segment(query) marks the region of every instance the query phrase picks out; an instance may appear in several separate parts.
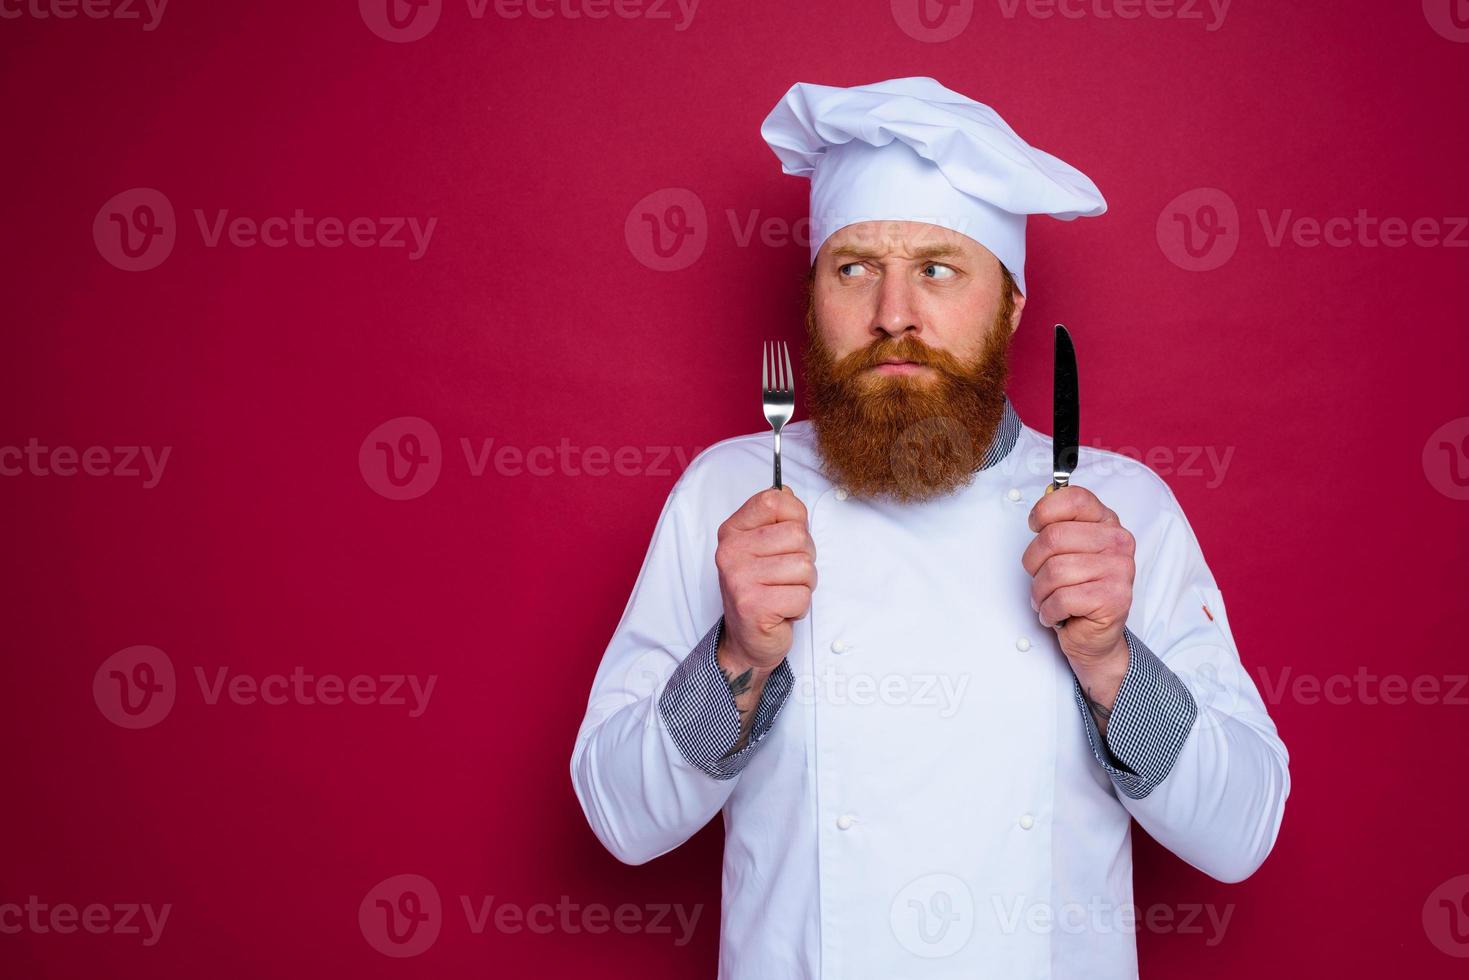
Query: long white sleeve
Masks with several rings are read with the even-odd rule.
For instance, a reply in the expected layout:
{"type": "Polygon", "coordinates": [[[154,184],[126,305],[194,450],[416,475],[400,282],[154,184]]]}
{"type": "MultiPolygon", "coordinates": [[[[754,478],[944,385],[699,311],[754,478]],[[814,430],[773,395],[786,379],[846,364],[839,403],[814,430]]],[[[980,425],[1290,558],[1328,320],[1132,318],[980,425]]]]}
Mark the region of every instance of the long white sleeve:
{"type": "Polygon", "coordinates": [[[791,674],[785,662],[767,681],[748,744],[737,753],[726,754],[741,734],[738,714],[714,656],[723,614],[714,563],[717,525],[693,518],[684,509],[689,481],[687,472],[665,502],[632,594],[600,664],[571,759],[571,774],[578,799],[595,834],[618,859],[640,865],[674,848],[698,831],[720,810],[790,692],[791,674]]]}

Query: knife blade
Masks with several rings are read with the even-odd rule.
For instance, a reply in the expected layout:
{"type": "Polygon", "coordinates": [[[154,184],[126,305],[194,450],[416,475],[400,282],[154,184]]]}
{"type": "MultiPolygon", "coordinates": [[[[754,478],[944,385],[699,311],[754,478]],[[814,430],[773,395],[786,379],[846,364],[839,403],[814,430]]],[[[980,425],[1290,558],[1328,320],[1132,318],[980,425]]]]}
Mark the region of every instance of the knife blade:
{"type": "MultiPolygon", "coordinates": [[[[1079,400],[1078,377],[1074,345],[1065,325],[1056,324],[1054,336],[1053,400],[1053,482],[1045,488],[1046,495],[1069,485],[1069,480],[1077,465],[1079,456],[1079,400]]],[[[1059,632],[1069,620],[1068,616],[1050,627],[1059,632]]]]}
{"type": "Polygon", "coordinates": [[[1079,391],[1075,349],[1070,334],[1062,324],[1056,324],[1055,329],[1055,343],[1053,385],[1053,481],[1046,489],[1046,493],[1068,486],[1070,478],[1077,465],[1079,456],[1079,391]]]}

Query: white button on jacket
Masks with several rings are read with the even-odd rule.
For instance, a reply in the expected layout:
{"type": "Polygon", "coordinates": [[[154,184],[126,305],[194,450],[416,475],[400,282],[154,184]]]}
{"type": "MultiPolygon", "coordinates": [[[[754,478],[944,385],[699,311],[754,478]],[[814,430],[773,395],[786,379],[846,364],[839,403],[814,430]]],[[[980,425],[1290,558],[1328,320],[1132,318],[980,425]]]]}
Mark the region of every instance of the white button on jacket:
{"type": "Polygon", "coordinates": [[[1074,678],[1054,636],[1032,611],[1021,554],[1034,536],[1009,488],[1033,503],[1050,478],[1051,439],[1023,425],[1009,453],[950,496],[914,505],[846,498],[818,471],[808,420],[783,430],[783,478],[808,507],[819,581],[786,660],[795,680],[773,723],[742,755],[743,769],[722,779],[689,761],[659,705],[681,662],[710,637],[723,612],[714,560],[717,526],[770,480],[770,432],[728,439],[702,452],[681,476],[662,509],[634,589],[599,666],[570,763],[575,791],[596,837],[624,863],[644,863],[677,847],[722,811],[725,831],[719,971],[720,980],[897,980],[910,977],[1125,978],[1137,976],[1129,816],[1176,856],[1220,881],[1243,880],[1261,864],[1275,843],[1289,789],[1288,755],[1232,640],[1223,600],[1179,503],[1162,480],[1136,460],[1083,446],[1074,479],[1113,509],[1136,538],[1136,576],[1128,629],[1188,692],[1198,708],[1162,781],[1138,791],[1123,768],[1104,769],[1077,701],[1074,678]],[[838,656],[838,636],[862,639],[838,656]]]}

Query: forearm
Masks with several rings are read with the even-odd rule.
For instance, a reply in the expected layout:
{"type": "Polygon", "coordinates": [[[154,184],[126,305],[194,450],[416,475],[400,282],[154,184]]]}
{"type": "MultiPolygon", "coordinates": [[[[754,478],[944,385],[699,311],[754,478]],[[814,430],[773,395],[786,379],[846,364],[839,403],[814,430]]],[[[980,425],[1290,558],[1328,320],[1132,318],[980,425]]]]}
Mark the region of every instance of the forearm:
{"type": "Polygon", "coordinates": [[[1099,735],[1105,738],[1107,726],[1129,665],[1130,655],[1126,641],[1122,640],[1113,656],[1101,660],[1082,663],[1072,663],[1072,668],[1088,710],[1096,726],[1099,735]]]}
{"type": "Polygon", "coordinates": [[[727,755],[731,756],[747,747],[756,717],[757,709],[773,669],[758,667],[740,652],[733,648],[727,633],[721,633],[717,649],[718,667],[727,685],[740,719],[740,730],[739,737],[727,755]]]}

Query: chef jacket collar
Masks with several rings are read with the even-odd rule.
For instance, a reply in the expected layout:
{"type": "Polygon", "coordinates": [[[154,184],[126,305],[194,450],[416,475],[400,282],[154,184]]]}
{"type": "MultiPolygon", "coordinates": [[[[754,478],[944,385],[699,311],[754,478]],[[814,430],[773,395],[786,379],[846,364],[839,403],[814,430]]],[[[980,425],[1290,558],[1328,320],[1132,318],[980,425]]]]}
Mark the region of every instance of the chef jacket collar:
{"type": "Polygon", "coordinates": [[[979,468],[981,470],[988,469],[1007,457],[1015,446],[1021,430],[1021,421],[1007,393],[1005,399],[1002,418],[996,432],[987,448],[979,468]]]}

